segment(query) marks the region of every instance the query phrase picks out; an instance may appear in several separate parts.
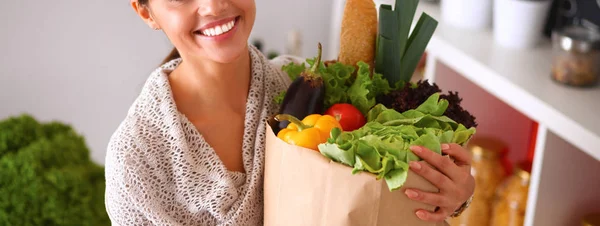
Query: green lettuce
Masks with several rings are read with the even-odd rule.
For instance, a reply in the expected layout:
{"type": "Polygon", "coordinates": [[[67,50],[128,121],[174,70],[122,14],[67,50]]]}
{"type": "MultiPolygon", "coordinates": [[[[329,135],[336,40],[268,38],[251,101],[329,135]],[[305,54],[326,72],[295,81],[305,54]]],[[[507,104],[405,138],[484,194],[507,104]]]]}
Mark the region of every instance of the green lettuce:
{"type": "Polygon", "coordinates": [[[281,91],[278,95],[274,97],[274,102],[279,105],[282,104],[284,99],[287,92],[287,91],[283,90],[285,91],[281,91]]]}
{"type": "Polygon", "coordinates": [[[371,73],[371,69],[367,63],[361,61],[357,63],[359,68],[355,79],[350,87],[347,92],[351,103],[353,105],[365,115],[366,115],[371,108],[376,105],[376,97],[381,95],[386,94],[392,90],[387,80],[383,78],[382,74],[375,73],[371,73]]]}
{"type": "Polygon", "coordinates": [[[370,78],[370,73],[367,64],[363,62],[358,62],[359,68],[356,78],[353,83],[350,87],[348,91],[348,95],[352,104],[353,105],[364,114],[373,106],[376,104],[375,98],[372,98],[371,89],[372,91],[373,83],[370,78]]]}
{"type": "Polygon", "coordinates": [[[439,99],[439,92],[432,95],[422,104],[418,108],[401,113],[387,108],[383,104],[378,104],[369,110],[367,114],[367,123],[360,129],[349,132],[343,132],[336,128],[332,131],[331,136],[326,143],[319,145],[319,151],[325,156],[334,161],[353,167],[352,174],[363,171],[375,174],[377,179],[384,179],[390,191],[398,190],[407,179],[409,161],[418,161],[422,160],[408,148],[413,145],[423,146],[434,152],[441,154],[441,143],[455,143],[464,145],[475,132],[475,128],[467,128],[442,115],[448,107],[447,101],[439,99]]]}
{"type": "Polygon", "coordinates": [[[293,62],[291,62],[286,65],[282,66],[282,70],[286,73],[292,82],[297,79],[300,75],[305,69],[306,67],[304,63],[300,64],[297,64],[293,62]]]}
{"type": "MultiPolygon", "coordinates": [[[[393,89],[382,74],[372,72],[370,66],[366,63],[361,61],[357,63],[358,71],[355,66],[342,64],[339,61],[326,66],[322,61],[318,68],[318,72],[322,77],[325,90],[324,105],[326,109],[337,103],[347,103],[351,104],[365,114],[376,104],[376,97],[389,93],[393,89]]],[[[286,72],[292,81],[296,79],[302,72],[305,68],[313,66],[316,58],[308,58],[305,63],[299,64],[292,62],[282,67],[282,71],[286,72]]],[[[275,99],[276,103],[280,104],[286,92],[281,92],[275,99]]],[[[400,86],[400,84],[395,84],[395,86],[400,86]]]]}
{"type": "Polygon", "coordinates": [[[337,103],[349,103],[348,90],[349,86],[352,80],[352,75],[356,69],[353,66],[347,65],[337,62],[327,67],[322,74],[323,80],[325,87],[325,93],[324,104],[326,108],[328,108],[333,105],[337,103]]]}

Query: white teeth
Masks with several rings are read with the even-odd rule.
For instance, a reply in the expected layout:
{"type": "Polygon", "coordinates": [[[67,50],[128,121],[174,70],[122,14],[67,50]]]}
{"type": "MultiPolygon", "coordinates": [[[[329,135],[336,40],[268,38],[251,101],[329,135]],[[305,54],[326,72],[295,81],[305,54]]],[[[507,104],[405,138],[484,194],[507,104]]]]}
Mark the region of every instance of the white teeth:
{"type": "Polygon", "coordinates": [[[222,25],[218,25],[212,28],[208,28],[201,31],[202,34],[206,36],[215,36],[220,35],[229,31],[234,27],[235,23],[235,21],[231,21],[227,23],[222,25]]]}
{"type": "Polygon", "coordinates": [[[226,24],[220,26],[222,31],[224,32],[222,33],[224,33],[230,30],[226,24]]]}

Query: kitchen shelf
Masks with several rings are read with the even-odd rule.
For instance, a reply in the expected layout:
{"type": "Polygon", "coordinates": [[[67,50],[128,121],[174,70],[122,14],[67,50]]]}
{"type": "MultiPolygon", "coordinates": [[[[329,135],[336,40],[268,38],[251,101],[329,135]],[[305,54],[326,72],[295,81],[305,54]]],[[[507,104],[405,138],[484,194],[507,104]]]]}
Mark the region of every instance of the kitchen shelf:
{"type": "MultiPolygon", "coordinates": [[[[463,78],[481,88],[482,92],[488,93],[539,124],[537,135],[524,226],[571,225],[577,224],[580,217],[588,212],[600,212],[600,207],[595,203],[600,202],[600,196],[597,192],[600,188],[600,177],[597,173],[600,167],[600,87],[590,88],[574,88],[557,83],[551,79],[552,51],[550,40],[545,39],[536,48],[523,50],[505,48],[495,43],[492,29],[480,31],[465,30],[448,25],[442,21],[438,4],[421,1],[416,15],[417,19],[424,11],[440,22],[427,48],[427,62],[424,77],[432,82],[436,81],[436,75],[440,74],[439,80],[448,80],[454,73],[443,72],[444,67],[438,66],[442,64],[463,78]]],[[[464,81],[460,85],[463,90],[470,90],[464,81]]],[[[498,107],[486,104],[483,108],[491,108],[498,107]]],[[[506,121],[511,119],[504,118],[500,120],[506,121]]]]}
{"type": "Polygon", "coordinates": [[[549,130],[598,161],[600,160],[600,88],[575,88],[566,86],[553,81],[550,76],[552,59],[552,52],[549,40],[544,40],[536,49],[518,50],[501,47],[494,42],[492,30],[478,31],[471,31],[453,27],[442,22],[438,4],[421,1],[416,15],[417,19],[424,12],[441,22],[428,46],[428,62],[425,78],[435,80],[435,60],[445,64],[469,80],[533,120],[543,125],[549,130]]]}

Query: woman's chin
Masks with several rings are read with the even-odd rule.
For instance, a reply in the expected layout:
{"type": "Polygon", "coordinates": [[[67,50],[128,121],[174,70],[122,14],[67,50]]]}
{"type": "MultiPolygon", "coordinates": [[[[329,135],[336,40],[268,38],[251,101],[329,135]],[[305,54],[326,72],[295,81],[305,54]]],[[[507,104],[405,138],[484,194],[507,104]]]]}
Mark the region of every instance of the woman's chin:
{"type": "Polygon", "coordinates": [[[208,58],[216,62],[224,64],[237,63],[243,55],[244,54],[248,54],[247,46],[243,46],[239,47],[240,46],[233,47],[235,46],[230,46],[228,47],[223,47],[209,51],[206,52],[208,58]]]}

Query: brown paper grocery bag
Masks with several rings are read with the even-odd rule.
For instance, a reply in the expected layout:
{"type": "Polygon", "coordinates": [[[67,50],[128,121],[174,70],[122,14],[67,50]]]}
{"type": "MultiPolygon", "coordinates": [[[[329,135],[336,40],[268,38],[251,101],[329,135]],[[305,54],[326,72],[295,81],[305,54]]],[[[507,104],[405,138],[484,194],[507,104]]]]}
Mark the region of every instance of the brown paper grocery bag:
{"type": "Polygon", "coordinates": [[[376,180],[375,175],[365,172],[352,175],[352,168],[332,161],[316,151],[288,144],[276,137],[271,128],[267,124],[264,191],[264,226],[435,226],[448,225],[444,222],[440,223],[426,222],[418,219],[414,212],[418,209],[424,209],[432,211],[435,207],[408,199],[404,193],[405,188],[416,188],[430,192],[438,192],[437,188],[420,176],[409,171],[407,180],[402,188],[390,193],[384,180],[376,180]]]}

